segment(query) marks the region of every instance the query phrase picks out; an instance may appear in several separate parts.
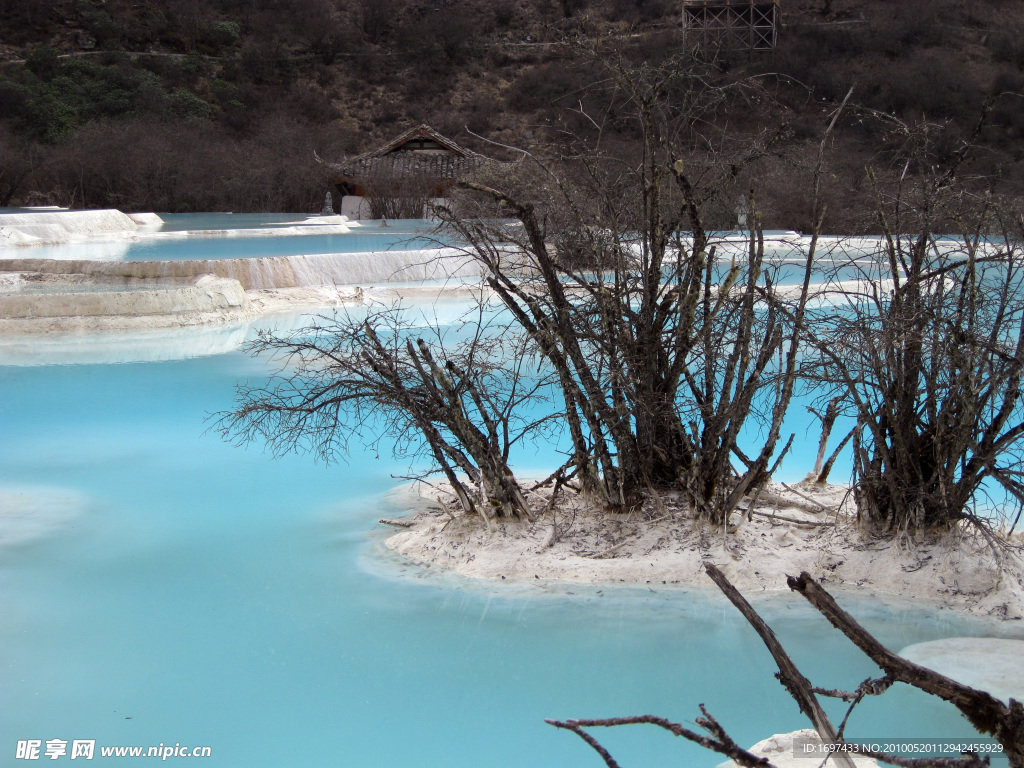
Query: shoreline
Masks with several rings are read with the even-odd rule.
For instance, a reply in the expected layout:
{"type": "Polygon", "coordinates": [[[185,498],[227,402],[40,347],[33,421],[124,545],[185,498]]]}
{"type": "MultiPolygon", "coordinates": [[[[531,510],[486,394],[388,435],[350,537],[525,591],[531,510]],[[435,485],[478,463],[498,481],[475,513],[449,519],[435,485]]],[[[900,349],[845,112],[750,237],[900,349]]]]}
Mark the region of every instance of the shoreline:
{"type": "MultiPolygon", "coordinates": [[[[488,533],[481,518],[462,514],[448,517],[444,487],[402,486],[403,505],[411,514],[381,523],[402,527],[383,541],[381,546],[418,568],[427,568],[471,580],[649,587],[712,587],[701,565],[710,559],[745,596],[788,592],[785,576],[807,571],[827,589],[875,598],[884,603],[928,602],[938,610],[950,610],[979,618],[1012,621],[1024,620],[1024,559],[1018,551],[1007,548],[998,560],[989,546],[979,535],[964,531],[941,537],[898,538],[873,536],[852,519],[845,487],[814,488],[771,483],[772,500],[759,503],[752,516],[733,514],[729,533],[692,520],[680,500],[669,495],[633,514],[598,513],[576,498],[562,499],[554,510],[555,528],[543,494],[533,493],[539,513],[536,522],[492,519],[493,533],[488,533]],[[827,509],[816,513],[810,498],[827,509]]],[[[1011,545],[1019,549],[1019,533],[1011,545]]]]}

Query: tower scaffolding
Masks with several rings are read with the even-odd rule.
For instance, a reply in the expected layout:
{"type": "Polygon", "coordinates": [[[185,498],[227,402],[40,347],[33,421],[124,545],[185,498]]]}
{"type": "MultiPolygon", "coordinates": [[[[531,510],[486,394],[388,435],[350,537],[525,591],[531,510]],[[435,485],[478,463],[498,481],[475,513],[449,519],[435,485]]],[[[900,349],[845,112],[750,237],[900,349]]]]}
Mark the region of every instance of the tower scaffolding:
{"type": "Polygon", "coordinates": [[[686,46],[693,50],[707,53],[722,52],[749,52],[772,51],[776,48],[780,15],[780,0],[684,0],[682,20],[686,46]]]}

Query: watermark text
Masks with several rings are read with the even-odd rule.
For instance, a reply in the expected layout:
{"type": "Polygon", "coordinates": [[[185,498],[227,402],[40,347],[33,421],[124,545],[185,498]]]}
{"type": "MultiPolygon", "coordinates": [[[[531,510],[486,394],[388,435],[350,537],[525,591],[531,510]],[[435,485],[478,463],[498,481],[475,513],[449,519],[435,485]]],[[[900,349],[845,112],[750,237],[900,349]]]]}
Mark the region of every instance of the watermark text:
{"type": "Polygon", "coordinates": [[[94,739],[77,739],[71,740],[53,738],[17,740],[15,758],[19,760],[37,760],[44,759],[55,760],[63,758],[92,760],[95,756],[106,757],[138,757],[158,758],[164,761],[170,758],[194,758],[211,757],[212,749],[208,746],[188,746],[177,742],[173,745],[161,743],[157,746],[97,745],[94,739]]]}

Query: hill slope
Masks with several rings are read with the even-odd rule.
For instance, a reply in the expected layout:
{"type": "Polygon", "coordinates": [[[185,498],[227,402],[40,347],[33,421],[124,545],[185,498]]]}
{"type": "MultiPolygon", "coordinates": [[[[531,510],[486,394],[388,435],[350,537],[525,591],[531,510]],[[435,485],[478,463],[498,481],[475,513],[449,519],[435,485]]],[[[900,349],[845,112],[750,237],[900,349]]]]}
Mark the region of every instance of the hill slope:
{"type": "MultiPolygon", "coordinates": [[[[679,3],[666,0],[447,0],[208,0],[0,0],[0,205],[41,202],[161,210],[317,210],[325,187],[312,150],[329,159],[363,151],[422,121],[476,150],[502,154],[472,134],[517,147],[561,142],[567,129],[587,131],[582,115],[595,68],[555,41],[570,33],[605,40],[618,37],[637,55],[658,61],[681,51],[679,3]]],[[[718,62],[723,79],[764,75],[780,106],[765,122],[787,122],[786,145],[795,150],[818,141],[828,107],[841,99],[852,85],[859,105],[909,122],[925,117],[943,124],[950,149],[972,133],[985,98],[1001,92],[1024,93],[1024,7],[1010,0],[964,3],[957,0],[811,0],[783,3],[779,44],[775,54],[718,62]]],[[[974,167],[1016,195],[1024,189],[1024,97],[998,98],[979,140],[984,148],[974,167]]],[[[839,170],[853,174],[881,148],[879,132],[861,113],[841,126],[836,141],[839,170]]],[[[804,227],[800,203],[779,191],[766,204],[769,226],[804,227]]],[[[614,139],[628,146],[629,130],[618,130],[614,139]]]]}

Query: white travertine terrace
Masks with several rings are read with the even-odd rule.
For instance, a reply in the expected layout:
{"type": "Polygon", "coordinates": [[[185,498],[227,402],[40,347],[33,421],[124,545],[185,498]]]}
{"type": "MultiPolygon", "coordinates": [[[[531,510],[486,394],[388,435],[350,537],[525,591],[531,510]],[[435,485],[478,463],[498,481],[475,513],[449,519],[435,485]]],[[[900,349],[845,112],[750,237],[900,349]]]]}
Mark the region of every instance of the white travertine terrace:
{"type": "Polygon", "coordinates": [[[240,229],[154,232],[164,222],[156,213],[135,213],[127,214],[115,209],[72,211],[66,210],[0,214],[0,246],[66,245],[78,243],[176,240],[213,237],[224,238],[284,237],[298,235],[335,235],[348,233],[356,224],[343,215],[315,216],[289,226],[260,229],[240,229]]]}
{"type": "Polygon", "coordinates": [[[151,217],[159,219],[155,214],[142,214],[139,220],[118,210],[108,209],[104,210],[62,211],[0,214],[0,245],[32,245],[55,244],[99,238],[116,239],[137,235],[140,223],[153,224],[151,217]]]}
{"type": "Polygon", "coordinates": [[[1011,697],[1019,701],[1024,701],[1024,668],[1020,665],[1024,656],[1024,640],[1001,638],[967,637],[954,637],[914,644],[901,650],[898,654],[917,664],[931,669],[970,687],[985,691],[1007,703],[1011,697]]]}
{"type": "Polygon", "coordinates": [[[362,285],[393,282],[416,282],[481,276],[481,268],[472,258],[455,249],[426,249],[422,250],[397,250],[366,253],[339,253],[227,259],[147,261],[101,261],[23,258],[0,260],[0,270],[7,272],[86,275],[95,278],[166,279],[185,279],[208,274],[239,281],[245,290],[266,290],[327,285],[362,285]]]}
{"type": "MultiPolygon", "coordinates": [[[[212,312],[244,308],[249,300],[238,281],[209,275],[204,275],[178,284],[153,281],[137,281],[103,285],[88,281],[54,280],[39,284],[47,289],[41,292],[0,291],[0,319],[127,315],[136,316],[174,314],[189,312],[212,312]],[[89,290],[100,286],[107,290],[89,290]]],[[[23,284],[25,275],[19,275],[23,284]]]]}
{"type": "MultiPolygon", "coordinates": [[[[817,746],[823,744],[820,736],[813,729],[803,729],[787,733],[775,734],[751,746],[748,751],[758,756],[767,758],[770,763],[778,768],[815,768],[822,763],[822,757],[814,758],[817,753],[801,754],[804,745],[817,746]]],[[[856,768],[875,768],[878,764],[876,760],[863,756],[851,758],[856,768]]],[[[720,764],[715,768],[739,768],[736,762],[730,760],[720,764]]],[[[828,765],[839,764],[831,760],[828,765]]]]}

